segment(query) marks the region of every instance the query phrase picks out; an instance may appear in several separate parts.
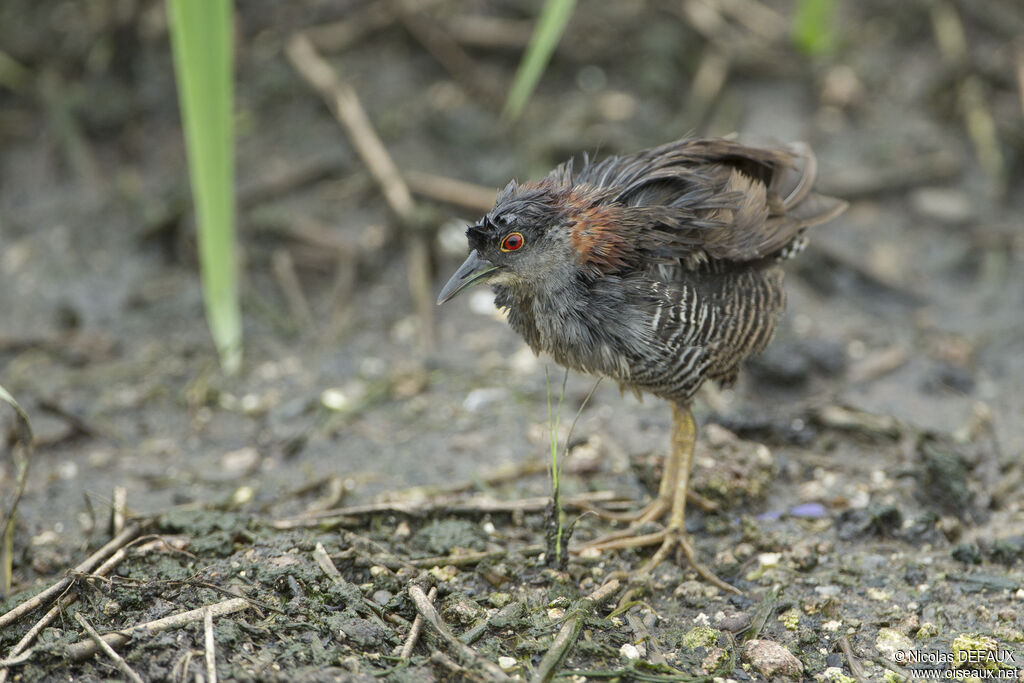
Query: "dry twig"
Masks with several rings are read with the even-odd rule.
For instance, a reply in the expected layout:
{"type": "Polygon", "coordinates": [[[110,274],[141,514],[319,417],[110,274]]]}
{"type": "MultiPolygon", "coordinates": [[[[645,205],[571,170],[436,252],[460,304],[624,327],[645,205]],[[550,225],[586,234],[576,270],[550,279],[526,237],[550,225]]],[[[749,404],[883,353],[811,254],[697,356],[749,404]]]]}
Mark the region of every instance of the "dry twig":
{"type": "Polygon", "coordinates": [[[205,606],[203,610],[205,653],[205,657],[207,676],[207,683],[217,683],[216,664],[216,650],[213,626],[213,617],[212,612],[209,606],[205,606]]]}
{"type": "Polygon", "coordinates": [[[1024,46],[1018,46],[1015,51],[1016,70],[1016,76],[1022,115],[1024,115],[1024,46]]]}
{"type": "MultiPolygon", "coordinates": [[[[512,551],[506,548],[501,550],[473,552],[458,555],[436,556],[409,560],[408,562],[416,567],[428,569],[435,566],[447,566],[462,567],[475,565],[490,559],[507,558],[512,551]]],[[[526,556],[540,554],[546,550],[546,546],[538,543],[515,550],[518,554],[526,556]]]]}
{"type": "Polygon", "coordinates": [[[340,79],[333,68],[316,50],[307,36],[301,33],[291,36],[286,47],[287,56],[300,75],[317,91],[329,106],[349,137],[358,154],[380,187],[391,209],[402,219],[410,219],[415,209],[412,197],[397,168],[374,129],[353,87],[340,79]]]}
{"type": "Polygon", "coordinates": [[[48,602],[68,589],[75,580],[75,575],[87,574],[110,555],[138,536],[142,529],[142,524],[137,523],[129,526],[125,530],[99,549],[85,560],[71,570],[70,574],[53,585],[12,609],[0,617],[0,629],[5,628],[16,621],[25,614],[48,602]]]}
{"type": "Polygon", "coordinates": [[[344,582],[344,579],[322,544],[318,542],[315,547],[313,554],[314,559],[324,572],[335,582],[344,582]]]}
{"type": "Polygon", "coordinates": [[[134,683],[143,683],[142,679],[127,663],[118,653],[114,651],[108,643],[104,641],[96,630],[88,621],[81,612],[76,612],[74,617],[86,632],[94,644],[116,663],[117,668],[134,683]]]}
{"type": "MultiPolygon", "coordinates": [[[[7,659],[0,663],[0,683],[4,683],[7,679],[8,671],[6,667],[25,661],[35,653],[29,646],[40,632],[45,628],[70,605],[78,599],[78,591],[72,590],[63,595],[52,608],[45,613],[14,646],[9,653],[7,659]]],[[[91,576],[105,576],[127,556],[126,550],[122,547],[96,569],[91,576]]]]}
{"type": "Polygon", "coordinates": [[[631,611],[627,611],[624,615],[629,626],[634,635],[634,642],[644,643],[648,651],[646,659],[656,665],[660,665],[667,664],[665,656],[657,640],[639,617],[631,611]]]}
{"type": "Polygon", "coordinates": [[[29,660],[34,653],[34,651],[30,649],[17,654],[11,654],[7,659],[0,659],[0,681],[5,681],[8,671],[8,667],[17,666],[24,663],[29,660]]]}
{"type": "Polygon", "coordinates": [[[113,491],[111,507],[111,518],[112,534],[116,535],[120,533],[124,530],[126,519],[127,491],[126,487],[122,486],[115,486],[113,491]]]}
{"type": "Polygon", "coordinates": [[[702,123],[707,113],[718,99],[728,77],[730,66],[730,60],[727,54],[714,45],[709,45],[705,50],[692,81],[686,112],[686,121],[690,124],[696,126],[702,123]]]}
{"type": "MultiPolygon", "coordinates": [[[[101,639],[112,647],[121,647],[136,636],[162,632],[177,628],[202,620],[207,609],[212,616],[220,616],[236,612],[250,606],[250,601],[244,598],[235,598],[138,625],[119,631],[107,633],[101,639]]],[[[73,661],[79,661],[94,654],[99,648],[91,639],[72,644],[66,648],[66,656],[73,661]]]]}
{"type": "Polygon", "coordinates": [[[371,2],[364,5],[358,10],[351,13],[347,19],[306,28],[304,32],[318,49],[325,52],[337,52],[349,47],[368,34],[385,28],[392,24],[412,5],[420,9],[425,9],[440,2],[440,0],[416,0],[415,4],[407,2],[405,6],[392,2],[371,2]]]}
{"type": "Polygon", "coordinates": [[[300,33],[292,36],[286,45],[286,54],[297,71],[322,97],[346,132],[351,143],[379,186],[390,208],[399,218],[405,233],[405,245],[409,286],[420,319],[422,344],[429,346],[433,339],[433,308],[432,284],[429,273],[429,245],[422,230],[417,227],[416,207],[409,189],[371,123],[353,87],[340,79],[330,64],[323,59],[307,36],[300,33]]]}
{"type": "Polygon", "coordinates": [[[447,23],[447,27],[453,38],[462,44],[489,49],[501,48],[521,51],[529,42],[534,30],[534,22],[530,20],[512,19],[494,16],[467,14],[452,17],[447,23]]]}
{"type": "Polygon", "coordinates": [[[840,648],[845,656],[851,673],[858,683],[862,683],[869,680],[864,671],[859,659],[855,655],[848,637],[844,635],[840,638],[839,643],[840,648]]]}
{"type": "MultiPolygon", "coordinates": [[[[412,624],[407,638],[400,652],[400,657],[407,659],[410,657],[422,630],[423,622],[424,618],[422,613],[418,612],[412,624]]],[[[432,604],[436,597],[437,591],[437,587],[431,587],[426,599],[432,604]]]]}
{"type": "Polygon", "coordinates": [[[685,0],[681,3],[673,5],[673,10],[680,13],[687,23],[691,27],[699,33],[711,44],[724,50],[728,50],[735,37],[735,32],[721,14],[718,7],[714,4],[701,0],[685,0]]]}
{"type": "Polygon", "coordinates": [[[442,651],[436,649],[431,655],[429,661],[432,664],[447,671],[449,675],[445,677],[445,680],[460,680],[470,681],[479,680],[479,676],[461,666],[442,651]]]}
{"type": "Polygon", "coordinates": [[[114,439],[113,435],[92,425],[83,417],[74,413],[56,400],[44,398],[37,401],[37,405],[41,410],[58,418],[67,424],[74,434],[93,438],[114,439]]]}
{"type": "Polygon", "coordinates": [[[274,251],[271,257],[271,269],[273,276],[287,303],[294,324],[299,327],[311,332],[316,329],[316,322],[308,301],[301,284],[290,251],[282,248],[274,251]]]}
{"type": "Polygon", "coordinates": [[[838,405],[827,405],[819,408],[815,411],[814,416],[819,423],[828,428],[846,431],[850,431],[873,436],[883,436],[895,439],[900,436],[903,430],[898,420],[892,416],[868,413],[863,411],[838,405]]]}
{"type": "Polygon", "coordinates": [[[433,199],[480,212],[486,212],[493,208],[497,194],[497,189],[442,176],[408,169],[404,174],[411,190],[416,193],[433,199]]]}
{"type": "Polygon", "coordinates": [[[571,611],[565,622],[538,666],[532,679],[533,683],[547,683],[552,680],[560,666],[580,635],[585,620],[589,614],[617,592],[620,586],[618,579],[613,579],[578,602],[571,611]]]}
{"type": "Polygon", "coordinates": [[[789,27],[786,18],[775,10],[756,0],[719,0],[722,10],[727,13],[753,35],[770,42],[778,41],[785,38],[788,34],[789,27]]]}
{"type": "Polygon", "coordinates": [[[903,344],[896,344],[871,354],[859,361],[850,368],[847,374],[848,381],[854,383],[869,382],[895,371],[907,363],[910,357],[910,351],[903,344]]]}
{"type": "Polygon", "coordinates": [[[482,657],[472,648],[455,637],[448,626],[443,622],[430,600],[419,586],[412,584],[408,590],[410,597],[413,601],[418,612],[433,628],[459,659],[470,665],[479,668],[490,680],[501,681],[507,681],[511,679],[494,663],[482,657]]]}

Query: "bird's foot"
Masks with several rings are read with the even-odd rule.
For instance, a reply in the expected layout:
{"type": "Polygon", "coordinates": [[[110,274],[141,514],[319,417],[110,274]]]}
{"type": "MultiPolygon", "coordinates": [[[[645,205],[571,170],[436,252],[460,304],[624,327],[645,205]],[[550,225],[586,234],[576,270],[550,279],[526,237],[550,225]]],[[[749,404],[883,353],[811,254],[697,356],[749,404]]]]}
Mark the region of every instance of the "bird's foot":
{"type": "MultiPolygon", "coordinates": [[[[737,593],[741,591],[725,582],[697,561],[693,548],[685,538],[685,512],[688,499],[692,499],[689,490],[689,474],[692,464],[696,433],[696,428],[688,407],[673,404],[673,448],[666,462],[657,498],[632,516],[625,516],[633,522],[626,529],[603,536],[573,549],[575,553],[613,550],[658,545],[654,554],[633,576],[648,575],[674,551],[681,551],[701,578],[722,590],[737,593]],[[667,512],[668,526],[649,533],[649,524],[665,517],[667,512]]],[[[699,496],[699,505],[708,501],[699,496]]]]}
{"type": "Polygon", "coordinates": [[[587,507],[587,511],[595,514],[600,518],[613,521],[630,522],[630,527],[622,532],[616,532],[616,534],[631,533],[635,528],[658,520],[666,515],[671,507],[671,499],[659,497],[654,499],[642,508],[628,512],[615,512],[592,506],[587,507]]]}
{"type": "Polygon", "coordinates": [[[575,548],[573,552],[616,550],[656,545],[660,544],[652,557],[648,559],[634,575],[644,576],[649,574],[668,557],[673,550],[680,550],[696,573],[705,581],[727,592],[742,594],[741,590],[725,582],[697,560],[694,549],[686,538],[683,529],[672,526],[650,533],[636,534],[639,526],[635,524],[624,530],[606,535],[575,548]]]}
{"type": "MultiPolygon", "coordinates": [[[[605,520],[631,523],[631,529],[661,519],[670,511],[672,504],[671,498],[659,496],[640,509],[627,512],[617,512],[608,510],[595,506],[587,506],[586,511],[592,513],[605,520]]],[[[693,491],[687,491],[687,504],[696,507],[705,512],[713,512],[719,509],[718,504],[702,495],[693,491]]],[[[629,534],[633,531],[627,530],[623,532],[616,532],[617,537],[629,534]]]]}
{"type": "Polygon", "coordinates": [[[672,551],[678,548],[683,554],[692,568],[702,579],[724,591],[742,595],[741,590],[725,582],[697,560],[693,547],[685,537],[684,529],[669,527],[663,533],[662,544],[651,558],[640,568],[639,573],[643,575],[651,573],[672,551]]]}
{"type": "Polygon", "coordinates": [[[616,550],[648,546],[658,544],[664,540],[666,533],[665,529],[649,533],[638,533],[641,527],[648,526],[648,522],[631,524],[628,528],[601,536],[593,540],[583,544],[573,549],[574,553],[593,552],[602,552],[608,550],[616,550]]]}

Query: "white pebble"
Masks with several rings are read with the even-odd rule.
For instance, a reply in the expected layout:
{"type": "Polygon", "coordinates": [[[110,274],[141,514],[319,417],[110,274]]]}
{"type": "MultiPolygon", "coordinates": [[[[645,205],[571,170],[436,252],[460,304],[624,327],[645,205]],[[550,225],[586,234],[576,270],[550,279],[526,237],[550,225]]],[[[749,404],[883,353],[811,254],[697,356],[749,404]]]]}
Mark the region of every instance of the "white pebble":
{"type": "Polygon", "coordinates": [[[491,387],[493,388],[481,388],[470,391],[463,402],[463,408],[471,412],[475,412],[488,405],[502,401],[507,397],[507,393],[505,389],[491,387]]]}
{"type": "Polygon", "coordinates": [[[636,660],[641,656],[637,647],[630,643],[624,643],[620,649],[620,655],[629,660],[636,660]]]}

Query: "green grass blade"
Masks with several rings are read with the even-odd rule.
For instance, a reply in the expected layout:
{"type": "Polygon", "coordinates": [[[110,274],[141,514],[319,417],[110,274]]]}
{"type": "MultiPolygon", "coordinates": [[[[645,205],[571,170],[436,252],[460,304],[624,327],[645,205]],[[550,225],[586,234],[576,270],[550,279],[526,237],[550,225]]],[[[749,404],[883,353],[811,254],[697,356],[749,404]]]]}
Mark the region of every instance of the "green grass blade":
{"type": "Polygon", "coordinates": [[[232,3],[228,0],[167,0],[176,78],[188,156],[191,185],[196,214],[201,274],[207,320],[225,372],[234,373],[241,365],[242,331],[238,292],[235,239],[234,150],[233,112],[232,3]]]}
{"type": "Polygon", "coordinates": [[[16,412],[15,440],[11,447],[11,456],[16,468],[15,481],[15,490],[6,510],[0,510],[0,597],[6,597],[11,590],[13,563],[13,540],[18,506],[26,485],[28,472],[34,452],[34,435],[28,416],[18,403],[4,388],[0,385],[0,400],[9,404],[16,412]]]}
{"type": "Polygon", "coordinates": [[[545,367],[545,376],[549,429],[551,462],[552,502],[554,520],[553,555],[555,559],[555,566],[562,566],[562,552],[564,528],[562,518],[560,468],[558,457],[558,437],[562,408],[564,401],[568,376],[568,368],[565,371],[556,413],[553,415],[552,411],[550,382],[547,367],[545,367]]]}
{"type": "Polygon", "coordinates": [[[834,18],[836,6],[835,0],[798,0],[792,24],[792,38],[797,47],[807,55],[820,55],[829,53],[834,49],[836,42],[834,27],[834,18]]]}
{"type": "Polygon", "coordinates": [[[577,0],[546,0],[540,14],[536,27],[519,66],[512,86],[506,101],[502,116],[507,121],[515,121],[520,116],[546,67],[551,55],[556,47],[573,12],[577,0]]]}

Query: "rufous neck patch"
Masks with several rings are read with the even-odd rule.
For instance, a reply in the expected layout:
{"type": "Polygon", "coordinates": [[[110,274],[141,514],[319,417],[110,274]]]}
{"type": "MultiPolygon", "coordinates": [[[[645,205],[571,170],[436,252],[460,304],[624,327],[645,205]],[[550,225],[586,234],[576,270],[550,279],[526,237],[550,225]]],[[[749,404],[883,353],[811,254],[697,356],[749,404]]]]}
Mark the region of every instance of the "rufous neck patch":
{"type": "Polygon", "coordinates": [[[617,272],[627,266],[630,254],[634,251],[632,241],[628,236],[628,226],[624,224],[622,207],[593,204],[585,200],[578,201],[577,193],[570,193],[570,206],[584,206],[569,215],[567,223],[571,244],[575,251],[580,265],[601,273],[617,272]]]}

